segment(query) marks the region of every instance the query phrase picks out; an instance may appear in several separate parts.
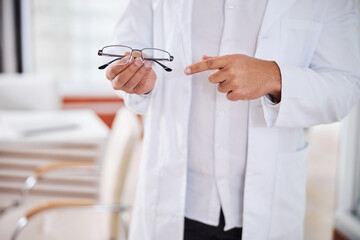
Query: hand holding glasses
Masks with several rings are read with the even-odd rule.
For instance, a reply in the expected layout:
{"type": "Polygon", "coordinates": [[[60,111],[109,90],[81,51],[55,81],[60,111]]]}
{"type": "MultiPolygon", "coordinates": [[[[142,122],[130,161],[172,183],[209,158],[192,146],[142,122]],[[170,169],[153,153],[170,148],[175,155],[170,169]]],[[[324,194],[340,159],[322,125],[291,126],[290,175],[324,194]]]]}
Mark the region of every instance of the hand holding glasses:
{"type": "Polygon", "coordinates": [[[141,60],[145,62],[146,60],[154,62],[161,66],[165,71],[170,72],[173,70],[161,63],[165,61],[172,62],[174,58],[170,53],[164,50],[153,48],[133,49],[130,47],[122,45],[110,45],[105,47],[98,51],[98,55],[102,57],[103,65],[99,66],[99,69],[104,69],[111,64],[116,65],[125,65],[132,61],[132,57],[136,58],[134,55],[135,52],[139,52],[141,60]],[[128,52],[130,54],[124,54],[128,52]]]}
{"type": "Polygon", "coordinates": [[[167,61],[171,62],[174,58],[166,51],[154,48],[135,49],[122,45],[110,45],[112,46],[107,46],[98,51],[98,55],[102,57],[103,64],[98,69],[103,69],[107,68],[106,75],[107,79],[111,81],[112,85],[115,90],[121,90],[131,94],[133,93],[138,94],[147,94],[153,89],[157,77],[155,72],[152,68],[152,61],[162,67],[165,71],[170,72],[173,70],[162,63],[167,61]]]}

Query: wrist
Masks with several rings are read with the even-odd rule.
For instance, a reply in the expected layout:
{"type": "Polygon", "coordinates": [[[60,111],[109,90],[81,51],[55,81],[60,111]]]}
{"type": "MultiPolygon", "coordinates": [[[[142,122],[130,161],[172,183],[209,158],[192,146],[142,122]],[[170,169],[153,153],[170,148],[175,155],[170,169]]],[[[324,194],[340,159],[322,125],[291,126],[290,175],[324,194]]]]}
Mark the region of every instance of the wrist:
{"type": "Polygon", "coordinates": [[[279,103],[281,100],[281,73],[279,68],[275,61],[271,61],[270,64],[271,68],[269,79],[270,81],[269,90],[268,94],[271,95],[275,103],[279,103]]]}

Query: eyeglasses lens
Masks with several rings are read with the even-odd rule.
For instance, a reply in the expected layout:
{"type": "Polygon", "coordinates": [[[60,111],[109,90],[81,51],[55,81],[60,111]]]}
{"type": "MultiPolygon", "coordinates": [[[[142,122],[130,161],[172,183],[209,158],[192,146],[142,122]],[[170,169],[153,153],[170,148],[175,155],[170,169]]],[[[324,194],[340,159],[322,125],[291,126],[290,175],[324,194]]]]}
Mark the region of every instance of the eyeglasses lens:
{"type": "Polygon", "coordinates": [[[103,48],[102,56],[102,60],[103,64],[119,65],[124,65],[128,63],[130,59],[130,56],[131,48],[120,46],[110,46],[103,48]]]}
{"type": "Polygon", "coordinates": [[[160,50],[156,49],[146,48],[147,49],[143,49],[142,54],[143,59],[146,60],[147,58],[151,58],[156,60],[159,61],[170,61],[170,54],[165,51],[160,50]]]}

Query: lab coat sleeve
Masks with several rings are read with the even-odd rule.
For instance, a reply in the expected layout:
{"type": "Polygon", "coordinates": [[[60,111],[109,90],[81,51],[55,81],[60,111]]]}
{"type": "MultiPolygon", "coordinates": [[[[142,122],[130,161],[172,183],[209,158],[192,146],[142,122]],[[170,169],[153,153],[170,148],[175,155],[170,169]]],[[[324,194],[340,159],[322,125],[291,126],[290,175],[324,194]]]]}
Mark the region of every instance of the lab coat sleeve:
{"type": "Polygon", "coordinates": [[[269,96],[266,95],[261,98],[262,107],[263,105],[264,116],[268,123],[274,124],[277,118],[279,113],[280,103],[275,103],[271,100],[269,96]]]}
{"type": "MultiPolygon", "coordinates": [[[[140,49],[153,46],[153,21],[152,0],[127,0],[116,26],[114,36],[114,43],[116,44],[127,45],[133,48],[140,49]]],[[[126,106],[138,114],[143,114],[147,111],[151,98],[155,91],[156,83],[154,89],[148,94],[139,95],[135,94],[129,94],[121,90],[117,90],[116,93],[123,99],[126,106]]]]}
{"type": "Polygon", "coordinates": [[[321,34],[309,68],[301,68],[289,65],[285,62],[277,62],[282,76],[282,88],[281,93],[282,97],[279,107],[277,116],[270,112],[274,113],[264,97],[262,97],[262,105],[264,109],[264,117],[268,127],[309,127],[317,124],[330,123],[342,119],[359,100],[360,94],[360,61],[358,45],[358,33],[357,28],[358,16],[356,0],[333,0],[329,5],[321,34]]]}

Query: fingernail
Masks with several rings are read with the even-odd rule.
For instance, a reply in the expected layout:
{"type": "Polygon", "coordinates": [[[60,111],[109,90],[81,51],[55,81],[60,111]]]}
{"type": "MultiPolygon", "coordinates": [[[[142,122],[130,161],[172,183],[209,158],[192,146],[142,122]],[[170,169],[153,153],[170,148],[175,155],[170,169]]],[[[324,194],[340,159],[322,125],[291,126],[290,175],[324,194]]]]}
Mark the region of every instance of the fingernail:
{"type": "Polygon", "coordinates": [[[142,60],[139,58],[137,58],[135,59],[135,63],[137,66],[141,66],[142,64],[142,60]]]}
{"type": "Polygon", "coordinates": [[[190,67],[186,67],[185,69],[185,73],[186,75],[190,75],[191,73],[191,68],[190,67]]]}
{"type": "Polygon", "coordinates": [[[152,65],[151,61],[145,61],[145,68],[151,68],[152,66],[152,65]]]}

